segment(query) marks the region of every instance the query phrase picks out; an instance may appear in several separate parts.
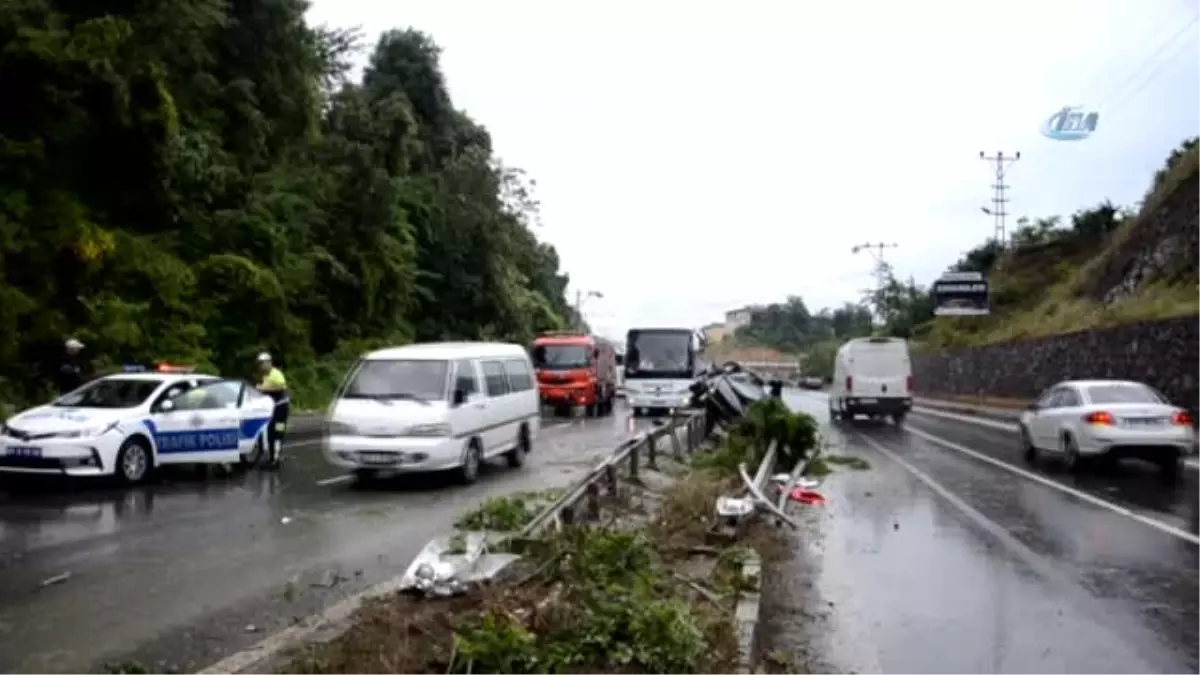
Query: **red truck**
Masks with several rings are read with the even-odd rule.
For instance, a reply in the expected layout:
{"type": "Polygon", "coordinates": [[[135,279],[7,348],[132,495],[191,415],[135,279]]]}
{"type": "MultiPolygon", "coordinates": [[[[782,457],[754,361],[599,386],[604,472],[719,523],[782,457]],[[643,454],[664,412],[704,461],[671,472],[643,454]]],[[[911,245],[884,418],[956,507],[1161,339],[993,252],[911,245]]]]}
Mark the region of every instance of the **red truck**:
{"type": "Polygon", "coordinates": [[[615,345],[602,337],[572,332],[555,332],[541,335],[534,341],[531,354],[537,378],[542,404],[553,406],[557,415],[568,414],[573,406],[584,406],[587,416],[602,416],[612,413],[617,390],[617,371],[615,345]]]}

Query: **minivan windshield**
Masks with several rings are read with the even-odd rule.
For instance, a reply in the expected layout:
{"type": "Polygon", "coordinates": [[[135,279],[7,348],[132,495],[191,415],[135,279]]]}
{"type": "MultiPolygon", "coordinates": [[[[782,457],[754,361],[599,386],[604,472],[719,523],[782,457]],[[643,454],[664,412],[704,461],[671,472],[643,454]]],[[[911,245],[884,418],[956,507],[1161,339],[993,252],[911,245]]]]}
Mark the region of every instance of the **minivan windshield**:
{"type": "Polygon", "coordinates": [[[438,401],[446,398],[449,362],[441,360],[382,359],[370,359],[361,361],[356,371],[347,384],[341,396],[346,399],[438,401]]]}
{"type": "Polygon", "coordinates": [[[133,408],[145,402],[162,384],[162,380],[125,378],[106,378],[91,382],[55,400],[52,405],[59,407],[78,407],[116,409],[133,408]]]}
{"type": "Polygon", "coordinates": [[[547,344],[535,346],[532,352],[532,357],[535,368],[541,370],[562,370],[584,368],[589,366],[588,347],[580,345],[547,344]]]}
{"type": "Polygon", "coordinates": [[[1104,385],[1095,385],[1087,387],[1088,398],[1095,404],[1119,404],[1123,403],[1144,404],[1154,404],[1165,403],[1162,397],[1148,387],[1138,384],[1106,384],[1104,385]]]}

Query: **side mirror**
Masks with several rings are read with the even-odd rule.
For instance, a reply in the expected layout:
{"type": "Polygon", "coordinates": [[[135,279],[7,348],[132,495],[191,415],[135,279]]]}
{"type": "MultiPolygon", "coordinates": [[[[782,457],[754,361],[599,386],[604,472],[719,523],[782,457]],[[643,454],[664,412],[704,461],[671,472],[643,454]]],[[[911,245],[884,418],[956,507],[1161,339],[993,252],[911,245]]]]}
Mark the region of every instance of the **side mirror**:
{"type": "Polygon", "coordinates": [[[159,404],[159,410],[163,412],[170,412],[175,408],[173,400],[166,400],[159,404]]]}
{"type": "Polygon", "coordinates": [[[598,360],[600,357],[600,351],[598,348],[594,348],[592,354],[593,358],[598,360]]]}
{"type": "Polygon", "coordinates": [[[1036,412],[1041,408],[1037,402],[1033,402],[1026,406],[1025,410],[1032,412],[1036,412]]]}
{"type": "Polygon", "coordinates": [[[467,400],[467,392],[462,389],[455,389],[452,396],[452,404],[456,406],[463,405],[467,400]]]}

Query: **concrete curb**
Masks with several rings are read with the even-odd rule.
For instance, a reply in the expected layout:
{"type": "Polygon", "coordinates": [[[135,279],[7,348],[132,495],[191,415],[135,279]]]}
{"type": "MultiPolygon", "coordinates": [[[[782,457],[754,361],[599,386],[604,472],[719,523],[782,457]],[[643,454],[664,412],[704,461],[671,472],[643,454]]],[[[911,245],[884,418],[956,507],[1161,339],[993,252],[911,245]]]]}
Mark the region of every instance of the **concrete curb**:
{"type": "Polygon", "coordinates": [[[762,564],[760,556],[752,552],[742,564],[740,576],[743,584],[736,603],[734,620],[738,639],[738,673],[749,673],[753,671],[756,648],[756,636],[761,604],[762,564]]]}

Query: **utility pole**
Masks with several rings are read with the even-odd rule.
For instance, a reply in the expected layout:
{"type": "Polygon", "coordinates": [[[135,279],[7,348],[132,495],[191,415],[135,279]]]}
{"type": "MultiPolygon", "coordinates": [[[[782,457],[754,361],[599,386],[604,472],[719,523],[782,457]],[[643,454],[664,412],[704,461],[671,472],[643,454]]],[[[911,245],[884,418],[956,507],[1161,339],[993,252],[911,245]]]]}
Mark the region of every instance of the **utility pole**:
{"type": "Polygon", "coordinates": [[[876,264],[874,274],[876,278],[878,288],[882,289],[886,282],[885,274],[887,269],[884,257],[884,250],[892,248],[898,248],[898,243],[892,243],[888,244],[882,243],[862,243],[851,248],[852,254],[856,254],[864,250],[870,253],[876,264]]]}
{"type": "Polygon", "coordinates": [[[582,331],[584,322],[582,311],[582,306],[584,301],[591,298],[603,299],[603,294],[597,291],[589,290],[577,290],[575,300],[575,329],[582,331]]]}
{"type": "MultiPolygon", "coordinates": [[[[887,282],[887,273],[888,269],[884,256],[884,250],[892,248],[898,248],[898,243],[892,243],[888,244],[880,242],[881,243],[864,243],[851,247],[852,254],[857,254],[864,250],[870,253],[875,262],[876,291],[881,292],[884,288],[887,282]]],[[[883,321],[884,317],[880,315],[880,320],[883,321]]],[[[882,311],[877,309],[877,315],[882,311]]]]}
{"type": "Polygon", "coordinates": [[[1006,192],[1009,186],[1005,184],[1005,177],[1010,166],[1020,159],[1020,151],[1016,152],[1014,156],[1008,157],[1001,151],[993,156],[987,156],[984,151],[979,152],[980,159],[995,163],[995,182],[992,186],[993,195],[992,200],[992,208],[982,207],[983,212],[993,216],[994,220],[994,239],[1001,248],[1005,247],[1006,239],[1006,226],[1005,219],[1007,215],[1006,205],[1009,201],[1006,192]]]}

